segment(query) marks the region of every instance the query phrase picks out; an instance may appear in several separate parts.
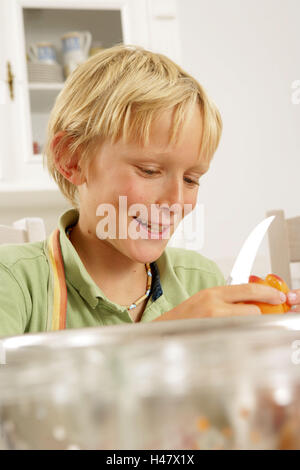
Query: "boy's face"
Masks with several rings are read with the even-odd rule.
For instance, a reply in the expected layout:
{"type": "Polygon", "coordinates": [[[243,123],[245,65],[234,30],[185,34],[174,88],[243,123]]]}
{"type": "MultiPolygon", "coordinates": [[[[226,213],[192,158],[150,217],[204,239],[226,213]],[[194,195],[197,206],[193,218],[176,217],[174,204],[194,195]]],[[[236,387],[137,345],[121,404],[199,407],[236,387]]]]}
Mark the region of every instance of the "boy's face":
{"type": "MultiPolygon", "coordinates": [[[[199,177],[209,169],[203,166],[198,158],[201,144],[202,126],[202,120],[199,106],[195,105],[191,119],[184,127],[176,144],[168,145],[168,138],[172,119],[172,111],[166,111],[154,122],[151,129],[149,146],[141,147],[135,143],[126,144],[121,140],[114,144],[107,142],[103,143],[88,167],[84,184],[79,186],[81,228],[85,227],[96,237],[99,232],[96,225],[102,220],[107,219],[107,212],[102,212],[103,216],[95,215],[100,204],[110,204],[115,208],[116,238],[99,239],[99,243],[106,243],[134,261],[142,263],[151,262],[159,258],[168,243],[168,240],[155,235],[153,240],[149,234],[147,239],[143,238],[133,239],[130,233],[148,233],[133,216],[137,215],[143,222],[164,224],[169,220],[170,228],[170,237],[174,232],[175,215],[180,207],[183,215],[184,204],[194,208],[197,201],[199,177]],[[134,204],[142,204],[147,213],[130,213],[130,207],[134,204]],[[153,207],[157,209],[159,220],[150,215],[153,207]],[[125,197],[126,205],[119,207],[119,196],[125,197]],[[124,234],[124,226],[127,230],[122,238],[117,237],[122,229],[124,234]],[[148,172],[155,171],[154,175],[148,172]]],[[[107,225],[104,231],[108,231],[107,225]]],[[[158,228],[153,226],[153,230],[158,228]]]]}

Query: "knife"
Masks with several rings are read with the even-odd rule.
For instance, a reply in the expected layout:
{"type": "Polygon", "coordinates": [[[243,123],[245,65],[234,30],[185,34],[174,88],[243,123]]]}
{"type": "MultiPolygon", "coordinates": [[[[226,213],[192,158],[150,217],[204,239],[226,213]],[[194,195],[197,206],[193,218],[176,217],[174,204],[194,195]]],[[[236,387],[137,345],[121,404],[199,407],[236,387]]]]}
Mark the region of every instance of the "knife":
{"type": "Polygon", "coordinates": [[[251,271],[257,252],[262,241],[267,231],[275,216],[270,216],[258,224],[252,231],[244,243],[238,255],[226,284],[231,285],[248,283],[249,278],[251,271]]]}

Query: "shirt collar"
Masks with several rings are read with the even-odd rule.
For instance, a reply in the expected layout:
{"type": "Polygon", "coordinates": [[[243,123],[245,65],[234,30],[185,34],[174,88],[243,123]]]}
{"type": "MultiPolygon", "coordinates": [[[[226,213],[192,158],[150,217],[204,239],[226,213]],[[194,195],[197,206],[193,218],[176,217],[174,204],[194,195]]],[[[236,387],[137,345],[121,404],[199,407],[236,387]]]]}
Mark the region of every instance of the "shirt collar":
{"type": "MultiPolygon", "coordinates": [[[[65,230],[70,225],[76,224],[79,218],[79,213],[77,209],[70,209],[62,214],[59,219],[58,226],[60,233],[60,242],[64,264],[66,280],[70,282],[73,286],[94,310],[98,304],[99,298],[102,299],[112,307],[121,311],[125,311],[124,307],[119,306],[108,299],[98,285],[96,284],[87,271],[72,243],[71,243],[66,234],[65,230]]],[[[152,303],[159,298],[163,293],[161,285],[159,270],[156,262],[151,263],[152,277],[153,275],[150,296],[152,303]]]]}

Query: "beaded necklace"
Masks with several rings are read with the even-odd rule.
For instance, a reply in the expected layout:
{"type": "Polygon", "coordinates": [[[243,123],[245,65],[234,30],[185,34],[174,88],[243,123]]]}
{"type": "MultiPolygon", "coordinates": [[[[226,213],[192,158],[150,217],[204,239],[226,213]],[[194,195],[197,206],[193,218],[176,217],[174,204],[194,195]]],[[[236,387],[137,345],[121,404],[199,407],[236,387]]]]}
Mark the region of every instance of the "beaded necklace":
{"type": "MultiPolygon", "coordinates": [[[[146,263],[145,265],[147,276],[147,280],[146,293],[130,305],[124,307],[129,311],[135,308],[142,302],[150,295],[152,279],[152,275],[151,268],[149,263],[146,263]]],[[[71,232],[74,227],[75,226],[70,226],[66,228],[66,234],[70,241],[70,236],[71,232]]]]}

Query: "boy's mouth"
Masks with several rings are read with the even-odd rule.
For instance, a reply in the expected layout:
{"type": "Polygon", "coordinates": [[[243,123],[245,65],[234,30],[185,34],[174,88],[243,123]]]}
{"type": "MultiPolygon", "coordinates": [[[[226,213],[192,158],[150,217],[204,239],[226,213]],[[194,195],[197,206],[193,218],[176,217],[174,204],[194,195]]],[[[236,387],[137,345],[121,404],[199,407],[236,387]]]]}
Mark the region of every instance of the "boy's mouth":
{"type": "Polygon", "coordinates": [[[162,233],[163,232],[167,229],[170,228],[171,225],[167,225],[152,223],[150,222],[149,224],[147,221],[143,221],[143,220],[135,216],[133,218],[141,225],[152,232],[162,233]]]}

